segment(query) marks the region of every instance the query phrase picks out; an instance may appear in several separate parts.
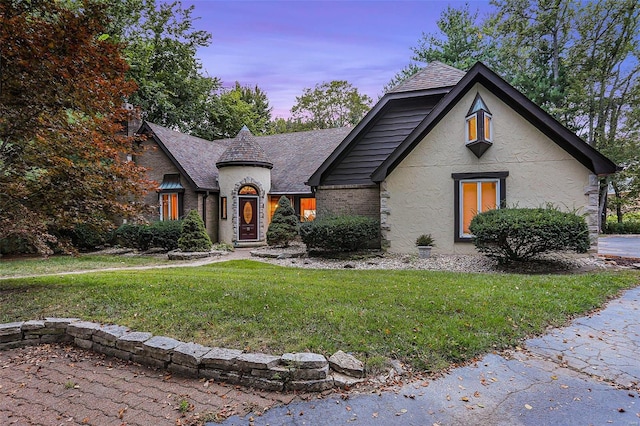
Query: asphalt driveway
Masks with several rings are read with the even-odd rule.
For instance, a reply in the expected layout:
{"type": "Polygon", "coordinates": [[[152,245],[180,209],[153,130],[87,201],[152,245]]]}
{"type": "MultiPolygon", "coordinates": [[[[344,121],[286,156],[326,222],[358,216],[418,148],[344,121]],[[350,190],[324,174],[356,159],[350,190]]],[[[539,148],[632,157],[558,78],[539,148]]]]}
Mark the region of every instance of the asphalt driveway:
{"type": "Polygon", "coordinates": [[[598,243],[598,255],[604,255],[632,258],[636,258],[640,259],[640,235],[608,235],[606,236],[600,236],[598,243]]]}

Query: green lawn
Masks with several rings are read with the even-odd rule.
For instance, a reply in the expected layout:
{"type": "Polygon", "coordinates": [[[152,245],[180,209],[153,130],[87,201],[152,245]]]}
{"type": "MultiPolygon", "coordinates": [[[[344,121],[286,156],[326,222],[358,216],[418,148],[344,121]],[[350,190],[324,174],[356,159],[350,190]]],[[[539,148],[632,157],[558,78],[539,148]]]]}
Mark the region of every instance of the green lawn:
{"type": "Polygon", "coordinates": [[[129,326],[133,329],[204,344],[279,354],[290,351],[311,351],[329,355],[339,349],[355,353],[375,366],[383,357],[398,358],[422,369],[434,370],[498,349],[516,345],[522,338],[545,331],[546,326],[564,324],[567,319],[594,309],[622,290],[640,284],[638,272],[608,272],[572,275],[469,274],[420,271],[307,270],[279,267],[253,261],[230,261],[201,267],[98,273],[52,277],[0,280],[0,323],[48,316],[70,317],[129,326]]]}
{"type": "Polygon", "coordinates": [[[170,263],[166,257],[136,256],[90,255],[70,256],[68,255],[58,255],[46,258],[38,257],[23,258],[25,257],[9,259],[5,258],[0,258],[0,277],[14,277],[30,275],[51,274],[73,271],[128,267],[143,266],[170,263]]]}

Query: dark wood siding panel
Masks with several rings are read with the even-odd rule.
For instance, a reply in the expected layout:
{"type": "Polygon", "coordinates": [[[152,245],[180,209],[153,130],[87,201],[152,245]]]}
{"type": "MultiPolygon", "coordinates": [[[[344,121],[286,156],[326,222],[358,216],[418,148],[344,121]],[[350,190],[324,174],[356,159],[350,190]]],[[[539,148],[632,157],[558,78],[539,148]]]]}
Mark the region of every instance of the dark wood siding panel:
{"type": "Polygon", "coordinates": [[[370,176],[418,125],[428,114],[439,100],[441,96],[430,99],[413,99],[407,100],[386,110],[366,132],[360,136],[356,142],[344,156],[336,162],[334,166],[321,181],[323,185],[371,184],[370,176]]]}

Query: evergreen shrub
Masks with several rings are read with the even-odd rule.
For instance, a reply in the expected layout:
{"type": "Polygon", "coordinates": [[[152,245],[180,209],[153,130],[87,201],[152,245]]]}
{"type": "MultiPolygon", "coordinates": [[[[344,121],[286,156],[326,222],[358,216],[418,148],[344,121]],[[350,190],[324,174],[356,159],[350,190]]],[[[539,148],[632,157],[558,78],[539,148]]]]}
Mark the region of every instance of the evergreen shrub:
{"type": "Polygon", "coordinates": [[[178,241],[178,248],[184,252],[203,252],[210,251],[212,247],[212,243],[206,231],[202,220],[197,211],[191,210],[182,223],[182,227],[180,237],[178,241]]]}
{"type": "Polygon", "coordinates": [[[579,253],[586,252],[590,246],[588,228],[584,218],[573,213],[566,213],[552,207],[546,208],[504,208],[480,213],[473,218],[470,225],[470,230],[474,237],[474,242],[478,251],[503,263],[518,261],[529,260],[542,253],[552,251],[573,250],[579,253]]]}
{"type": "Polygon", "coordinates": [[[298,217],[288,198],[285,196],[281,196],[278,202],[278,206],[274,213],[266,234],[267,240],[267,244],[271,246],[282,246],[287,247],[293,239],[297,237],[299,229],[299,224],[298,217]]]}
{"type": "Polygon", "coordinates": [[[308,251],[316,249],[331,251],[354,251],[366,248],[371,241],[378,238],[379,234],[379,222],[369,217],[353,215],[341,215],[317,218],[313,221],[303,223],[300,228],[300,233],[302,240],[306,245],[308,251]]]}

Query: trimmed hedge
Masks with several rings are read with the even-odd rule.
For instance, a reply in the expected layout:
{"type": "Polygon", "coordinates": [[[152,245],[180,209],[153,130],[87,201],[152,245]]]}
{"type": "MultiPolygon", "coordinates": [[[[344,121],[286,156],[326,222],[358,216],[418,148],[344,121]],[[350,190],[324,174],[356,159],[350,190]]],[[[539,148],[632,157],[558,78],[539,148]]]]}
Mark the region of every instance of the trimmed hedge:
{"type": "Polygon", "coordinates": [[[178,248],[178,240],[180,236],[182,221],[158,221],[149,225],[145,224],[138,225],[134,224],[123,224],[114,232],[114,239],[115,243],[123,247],[135,248],[141,250],[147,250],[152,247],[159,247],[169,251],[174,250],[178,248]]]}
{"type": "Polygon", "coordinates": [[[579,253],[586,252],[590,246],[589,234],[587,225],[584,218],[573,213],[565,213],[553,208],[505,208],[480,213],[473,218],[470,225],[470,230],[474,237],[474,242],[478,251],[503,263],[528,260],[548,251],[573,250],[579,253]]]}
{"type": "Polygon", "coordinates": [[[378,238],[379,234],[379,222],[366,216],[346,215],[317,218],[313,221],[303,223],[300,228],[300,233],[302,240],[306,245],[308,251],[315,249],[331,251],[354,251],[365,248],[373,240],[378,238]]]}
{"type": "Polygon", "coordinates": [[[640,234],[640,221],[625,221],[620,223],[616,222],[611,222],[607,221],[604,231],[607,234],[640,234]]]}

